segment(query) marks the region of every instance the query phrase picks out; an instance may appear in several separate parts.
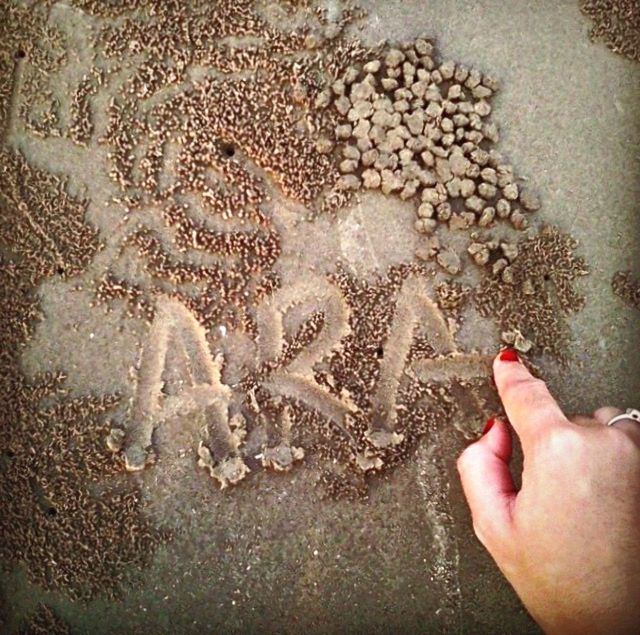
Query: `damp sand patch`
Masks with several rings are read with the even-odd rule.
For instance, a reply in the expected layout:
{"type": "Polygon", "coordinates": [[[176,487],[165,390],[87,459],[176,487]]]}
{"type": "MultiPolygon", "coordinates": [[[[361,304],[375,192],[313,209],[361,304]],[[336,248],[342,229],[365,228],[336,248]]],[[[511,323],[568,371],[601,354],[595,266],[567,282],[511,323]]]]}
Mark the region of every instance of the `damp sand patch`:
{"type": "MultiPolygon", "coordinates": [[[[8,502],[0,554],[8,564],[25,563],[32,582],[76,596],[116,593],[129,583],[128,569],[142,570],[168,536],[144,514],[157,476],[178,460],[171,440],[180,437],[194,478],[206,479],[213,496],[232,496],[240,488],[258,487],[267,479],[294,479],[313,463],[319,498],[366,500],[377,483],[456,426],[463,415],[468,425],[489,415],[490,355],[500,344],[500,331],[532,359],[544,352],[562,362],[571,341],[567,316],[582,305],[573,285],[587,270],[572,239],[555,229],[541,229],[535,215],[543,202],[498,149],[500,137],[491,102],[500,85],[489,73],[440,57],[433,38],[366,46],[353,33],[366,17],[359,9],[343,4],[334,16],[314,3],[288,3],[283,10],[302,26],[271,23],[262,5],[248,0],[178,4],[147,0],[112,3],[79,0],[70,3],[94,37],[73,87],[57,81],[79,51],[47,21],[46,2],[30,9],[11,4],[0,58],[11,79],[0,86],[0,112],[9,132],[2,149],[0,241],[7,254],[2,299],[12,312],[3,335],[2,392],[7,401],[0,440],[7,459],[0,483],[8,502]],[[64,372],[30,383],[22,374],[19,360],[37,319],[45,330],[50,316],[38,316],[37,292],[42,282],[58,275],[93,291],[94,303],[84,308],[88,320],[100,320],[108,310],[145,328],[135,364],[120,393],[67,398],[64,372]],[[413,220],[393,225],[416,243],[415,252],[391,267],[375,257],[354,267],[359,251],[351,245],[378,231],[372,250],[385,248],[385,223],[352,232],[313,269],[282,258],[282,243],[295,224],[306,226],[300,250],[317,250],[321,231],[339,231],[366,192],[369,206],[385,199],[413,208],[413,220]],[[86,196],[72,196],[62,174],[45,169],[54,143],[91,162],[100,156],[112,207],[120,216],[115,229],[105,213],[92,207],[95,183],[85,182],[86,196]],[[472,314],[495,325],[496,340],[460,344],[459,325],[472,314]],[[11,144],[19,135],[33,142],[27,159],[11,144]],[[278,210],[291,200],[303,211],[293,221],[278,210]]],[[[119,347],[116,332],[109,348],[119,347]]]]}

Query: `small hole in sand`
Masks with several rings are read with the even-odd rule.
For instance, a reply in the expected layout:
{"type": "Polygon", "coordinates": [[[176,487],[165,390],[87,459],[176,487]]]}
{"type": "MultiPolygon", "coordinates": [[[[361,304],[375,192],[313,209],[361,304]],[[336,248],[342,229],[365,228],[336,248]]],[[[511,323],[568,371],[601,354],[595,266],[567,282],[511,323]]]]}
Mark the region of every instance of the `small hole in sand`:
{"type": "Polygon", "coordinates": [[[10,459],[14,458],[15,456],[15,452],[12,450],[6,450],[5,452],[5,456],[10,459]]]}
{"type": "Polygon", "coordinates": [[[551,278],[550,274],[547,273],[546,275],[545,273],[543,277],[545,281],[549,281],[551,278]]]}
{"type": "Polygon", "coordinates": [[[382,359],[384,356],[384,351],[382,347],[378,347],[376,350],[376,356],[378,359],[382,359]]]}
{"type": "Polygon", "coordinates": [[[58,513],[56,508],[54,507],[48,507],[45,512],[47,516],[52,518],[56,516],[57,514],[58,513]]]}
{"type": "Polygon", "coordinates": [[[14,53],[14,58],[17,59],[23,59],[26,57],[26,53],[24,50],[20,49],[14,53]]]}
{"type": "Polygon", "coordinates": [[[62,276],[63,275],[65,274],[65,270],[64,267],[58,267],[56,271],[57,271],[57,274],[62,276]]]}
{"type": "Polygon", "coordinates": [[[229,158],[230,158],[234,157],[235,153],[235,148],[234,146],[229,144],[225,144],[223,147],[223,153],[224,157],[229,158]]]}

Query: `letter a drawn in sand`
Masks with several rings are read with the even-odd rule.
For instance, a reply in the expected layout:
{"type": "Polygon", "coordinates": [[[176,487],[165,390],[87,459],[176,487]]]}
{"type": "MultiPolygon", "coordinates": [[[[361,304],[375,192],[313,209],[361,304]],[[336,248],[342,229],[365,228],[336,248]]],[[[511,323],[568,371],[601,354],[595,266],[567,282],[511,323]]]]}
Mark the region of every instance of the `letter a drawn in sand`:
{"type": "Polygon", "coordinates": [[[465,354],[458,352],[454,339],[438,307],[426,294],[424,280],[414,275],[406,280],[399,292],[395,314],[384,350],[378,383],[372,402],[372,415],[366,436],[375,447],[383,448],[399,444],[403,439],[403,435],[396,433],[396,400],[403,372],[424,382],[439,382],[487,375],[487,358],[476,354],[465,354]],[[407,369],[408,356],[417,328],[422,328],[437,357],[415,362],[407,369]]]}
{"type": "Polygon", "coordinates": [[[206,337],[206,330],[177,299],[164,297],[158,300],[155,317],[142,352],[129,414],[129,422],[124,432],[122,447],[127,471],[139,471],[153,460],[154,452],[152,445],[154,431],[163,421],[197,412],[205,412],[209,430],[215,434],[216,450],[214,458],[208,448],[201,443],[198,450],[201,465],[210,468],[213,477],[218,479],[224,488],[227,482],[239,481],[248,470],[237,453],[244,431],[240,422],[229,419],[229,405],[232,395],[231,389],[222,382],[221,373],[223,362],[222,353],[213,358],[206,337]],[[176,395],[166,395],[162,392],[165,385],[164,376],[169,355],[180,368],[180,388],[176,395]]]}

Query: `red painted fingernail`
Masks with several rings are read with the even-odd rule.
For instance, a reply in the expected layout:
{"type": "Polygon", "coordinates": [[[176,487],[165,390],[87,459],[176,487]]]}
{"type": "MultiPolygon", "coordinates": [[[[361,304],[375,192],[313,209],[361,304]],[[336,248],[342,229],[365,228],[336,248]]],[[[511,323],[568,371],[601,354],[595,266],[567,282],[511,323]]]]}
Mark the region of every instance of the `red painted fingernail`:
{"type": "Polygon", "coordinates": [[[519,361],[519,357],[517,353],[514,349],[509,348],[504,350],[500,353],[499,358],[502,361],[517,362],[519,361]]]}
{"type": "Polygon", "coordinates": [[[487,422],[482,432],[482,436],[483,436],[489,432],[494,425],[495,424],[495,420],[496,419],[492,418],[487,421],[487,422]]]}

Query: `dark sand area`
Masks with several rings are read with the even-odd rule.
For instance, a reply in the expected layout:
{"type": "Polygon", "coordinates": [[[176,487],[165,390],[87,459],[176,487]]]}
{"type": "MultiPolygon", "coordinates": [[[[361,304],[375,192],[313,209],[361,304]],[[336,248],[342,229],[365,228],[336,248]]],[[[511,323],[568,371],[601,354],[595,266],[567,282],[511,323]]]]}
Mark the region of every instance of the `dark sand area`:
{"type": "Polygon", "coordinates": [[[539,632],[474,536],[455,469],[456,456],[499,408],[490,378],[490,360],[500,347],[511,344],[546,379],[567,412],[589,412],[600,405],[637,406],[639,345],[640,69],[635,27],[610,35],[609,44],[589,39],[593,23],[575,0],[461,0],[329,2],[109,0],[0,0],[0,305],[4,319],[0,337],[0,561],[0,630],[37,633],[535,633],[539,632]]]}

